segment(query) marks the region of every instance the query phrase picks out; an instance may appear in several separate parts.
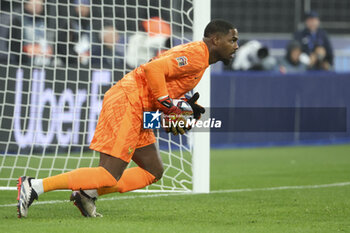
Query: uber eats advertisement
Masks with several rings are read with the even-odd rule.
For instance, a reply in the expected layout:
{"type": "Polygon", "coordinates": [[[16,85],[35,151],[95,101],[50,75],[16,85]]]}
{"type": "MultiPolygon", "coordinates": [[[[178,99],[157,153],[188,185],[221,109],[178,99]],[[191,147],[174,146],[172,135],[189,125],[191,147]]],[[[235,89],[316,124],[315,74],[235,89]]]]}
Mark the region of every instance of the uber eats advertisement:
{"type": "Polygon", "coordinates": [[[80,147],[83,145],[88,146],[93,136],[100,110],[102,105],[103,95],[117,80],[113,79],[119,75],[115,72],[97,70],[93,71],[72,69],[47,69],[0,67],[1,82],[0,85],[1,90],[0,95],[3,104],[0,105],[2,114],[1,127],[4,130],[0,132],[1,141],[0,150],[2,152],[6,151],[14,153],[20,148],[22,149],[34,147],[36,149],[45,147],[48,149],[53,148],[58,144],[61,149],[67,148],[68,145],[80,147]]]}

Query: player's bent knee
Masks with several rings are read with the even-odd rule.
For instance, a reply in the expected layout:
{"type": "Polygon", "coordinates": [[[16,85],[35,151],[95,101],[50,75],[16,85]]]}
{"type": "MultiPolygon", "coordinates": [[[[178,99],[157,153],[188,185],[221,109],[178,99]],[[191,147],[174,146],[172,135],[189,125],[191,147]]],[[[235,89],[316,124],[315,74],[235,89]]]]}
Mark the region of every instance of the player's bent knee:
{"type": "Polygon", "coordinates": [[[155,169],[151,171],[149,171],[142,169],[145,173],[149,180],[149,184],[147,185],[154,183],[155,183],[161,179],[163,175],[164,171],[163,167],[161,167],[156,169],[155,169]]]}
{"type": "Polygon", "coordinates": [[[158,169],[155,173],[156,174],[152,174],[154,175],[156,179],[155,182],[161,179],[163,175],[164,171],[163,165],[162,167],[158,169]]]}

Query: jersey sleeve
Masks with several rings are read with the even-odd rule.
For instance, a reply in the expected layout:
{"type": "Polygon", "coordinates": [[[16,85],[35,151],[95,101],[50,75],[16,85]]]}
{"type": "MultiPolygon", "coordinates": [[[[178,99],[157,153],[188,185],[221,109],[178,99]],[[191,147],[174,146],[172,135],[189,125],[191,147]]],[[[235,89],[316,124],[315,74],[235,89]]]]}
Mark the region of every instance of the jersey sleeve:
{"type": "Polygon", "coordinates": [[[171,58],[169,61],[170,65],[169,66],[169,76],[176,77],[174,78],[183,76],[192,75],[200,72],[208,66],[204,52],[198,49],[194,49],[189,51],[181,52],[177,53],[171,56],[171,58]]]}
{"type": "Polygon", "coordinates": [[[166,81],[165,77],[169,75],[169,64],[168,59],[162,58],[161,59],[157,59],[143,65],[143,70],[144,70],[147,82],[153,94],[156,98],[157,99],[160,97],[168,95],[168,93],[166,85],[166,81]]]}
{"type": "Polygon", "coordinates": [[[202,47],[196,46],[198,47],[193,46],[185,50],[177,51],[166,53],[148,63],[142,65],[149,86],[152,92],[157,99],[160,97],[165,96],[169,94],[167,88],[166,83],[167,79],[177,79],[186,76],[193,75],[199,73],[208,66],[208,57],[206,53],[202,47]]]}

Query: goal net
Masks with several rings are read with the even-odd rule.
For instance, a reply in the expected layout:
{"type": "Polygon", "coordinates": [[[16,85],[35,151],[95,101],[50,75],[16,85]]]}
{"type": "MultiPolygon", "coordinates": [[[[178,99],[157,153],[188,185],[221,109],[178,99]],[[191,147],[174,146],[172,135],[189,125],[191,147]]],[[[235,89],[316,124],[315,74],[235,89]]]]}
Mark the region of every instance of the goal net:
{"type": "MultiPolygon", "coordinates": [[[[173,46],[191,41],[193,33],[193,2],[189,0],[180,1],[140,0],[107,0],[103,1],[87,0],[32,0],[18,1],[1,1],[0,22],[0,183],[0,189],[14,189],[18,177],[24,175],[42,178],[66,172],[79,167],[98,166],[99,153],[88,148],[94,133],[102,103],[104,93],[128,72],[157,54],[173,46]]],[[[193,150],[191,134],[175,137],[160,130],[155,132],[165,169],[163,177],[160,181],[146,188],[146,190],[163,191],[191,191],[193,187],[193,150]]]]}

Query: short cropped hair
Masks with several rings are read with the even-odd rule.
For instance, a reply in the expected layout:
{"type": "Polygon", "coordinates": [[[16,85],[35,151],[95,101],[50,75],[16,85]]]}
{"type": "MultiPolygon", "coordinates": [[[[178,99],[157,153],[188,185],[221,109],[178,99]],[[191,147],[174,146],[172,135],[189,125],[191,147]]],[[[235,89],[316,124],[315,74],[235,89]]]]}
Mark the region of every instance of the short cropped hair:
{"type": "Polygon", "coordinates": [[[216,20],[212,20],[206,27],[204,31],[204,37],[209,37],[214,34],[217,33],[225,34],[226,35],[231,29],[235,29],[235,27],[230,23],[224,20],[218,19],[214,19],[216,20]]]}

